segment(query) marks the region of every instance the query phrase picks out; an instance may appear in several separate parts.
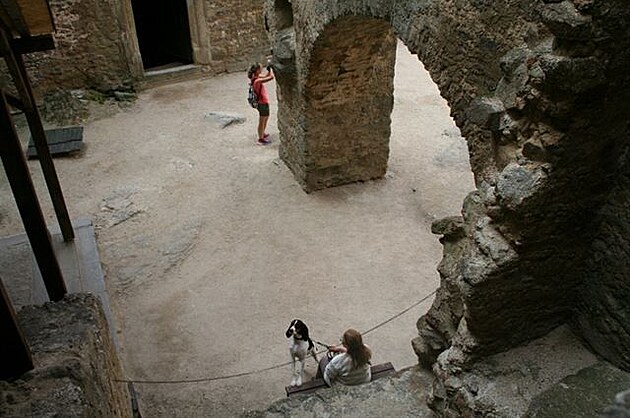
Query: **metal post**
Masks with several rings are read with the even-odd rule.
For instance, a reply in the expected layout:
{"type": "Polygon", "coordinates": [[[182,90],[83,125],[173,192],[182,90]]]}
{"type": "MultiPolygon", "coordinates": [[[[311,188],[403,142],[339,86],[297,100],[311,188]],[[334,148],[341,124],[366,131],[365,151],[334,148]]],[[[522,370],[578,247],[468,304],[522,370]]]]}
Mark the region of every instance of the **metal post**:
{"type": "Polygon", "coordinates": [[[14,53],[5,30],[0,30],[0,48],[15,85],[24,106],[24,110],[32,137],[35,145],[40,163],[58,221],[65,241],[68,242],[74,240],[74,233],[56,171],[49,150],[45,133],[24,64],[21,55],[14,53]]]}
{"type": "Polygon", "coordinates": [[[21,330],[13,307],[1,279],[0,282],[0,335],[2,335],[2,342],[0,345],[0,379],[6,379],[18,376],[29,370],[33,369],[33,365],[31,353],[21,330]]]}
{"type": "Polygon", "coordinates": [[[11,119],[4,92],[0,91],[0,142],[0,155],[27,234],[50,299],[54,301],[61,300],[67,292],[61,271],[53,249],[51,238],[42,212],[36,194],[19,140],[11,119]]]}

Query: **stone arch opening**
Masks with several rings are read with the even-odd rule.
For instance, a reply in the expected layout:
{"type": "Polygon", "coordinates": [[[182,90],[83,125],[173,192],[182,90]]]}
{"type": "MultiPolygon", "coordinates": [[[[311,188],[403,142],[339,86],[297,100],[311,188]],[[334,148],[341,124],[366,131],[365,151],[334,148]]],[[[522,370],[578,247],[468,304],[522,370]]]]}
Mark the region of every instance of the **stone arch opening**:
{"type": "MultiPolygon", "coordinates": [[[[451,108],[454,119],[467,140],[477,188],[463,203],[462,215],[433,225],[444,246],[444,257],[439,266],[441,285],[431,311],[417,322],[419,337],[412,343],[420,361],[438,371],[442,380],[459,373],[464,365],[547,334],[556,327],[568,324],[602,356],[627,370],[630,359],[617,348],[630,345],[629,333],[619,332],[628,315],[628,305],[618,303],[627,298],[628,263],[605,262],[601,260],[628,259],[628,240],[619,234],[628,229],[628,221],[615,222],[611,219],[626,219],[628,188],[628,107],[620,105],[628,95],[627,57],[628,33],[622,29],[629,13],[619,0],[608,5],[568,1],[548,3],[525,0],[517,4],[485,5],[470,1],[460,1],[456,7],[447,2],[394,4],[381,2],[302,2],[295,12],[294,68],[279,77],[280,93],[291,92],[279,106],[280,154],[306,191],[340,182],[339,162],[320,158],[315,128],[322,128],[311,114],[325,104],[325,94],[311,96],[314,64],[323,47],[333,55],[336,47],[324,44],[338,22],[358,16],[385,20],[412,51],[417,52],[451,108]],[[594,312],[606,312],[614,304],[624,312],[601,321],[594,312]],[[625,290],[617,295],[612,287],[625,290]],[[281,77],[294,83],[283,84],[281,77]]],[[[335,115],[343,123],[343,112],[335,115]]],[[[355,29],[346,32],[350,39],[355,29]]]]}

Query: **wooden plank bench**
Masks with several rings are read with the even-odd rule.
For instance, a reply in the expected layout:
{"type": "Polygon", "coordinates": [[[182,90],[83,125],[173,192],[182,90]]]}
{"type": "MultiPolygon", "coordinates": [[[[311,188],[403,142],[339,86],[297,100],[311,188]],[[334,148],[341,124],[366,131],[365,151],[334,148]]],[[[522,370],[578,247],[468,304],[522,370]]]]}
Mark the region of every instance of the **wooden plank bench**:
{"type": "MultiPolygon", "coordinates": [[[[328,387],[323,379],[319,378],[315,378],[310,381],[304,383],[300,386],[286,386],[285,390],[288,397],[316,392],[318,390],[328,387]]],[[[391,362],[371,366],[372,381],[392,374],[396,371],[391,362]]]]}

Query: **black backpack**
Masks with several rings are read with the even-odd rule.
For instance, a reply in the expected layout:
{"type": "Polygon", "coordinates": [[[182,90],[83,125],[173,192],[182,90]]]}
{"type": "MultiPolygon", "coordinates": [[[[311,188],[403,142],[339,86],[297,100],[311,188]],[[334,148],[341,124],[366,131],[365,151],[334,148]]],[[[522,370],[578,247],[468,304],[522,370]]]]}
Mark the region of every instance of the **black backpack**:
{"type": "Polygon", "coordinates": [[[252,108],[257,108],[258,106],[258,96],[253,86],[253,82],[249,84],[248,99],[247,97],[248,102],[252,108]]]}

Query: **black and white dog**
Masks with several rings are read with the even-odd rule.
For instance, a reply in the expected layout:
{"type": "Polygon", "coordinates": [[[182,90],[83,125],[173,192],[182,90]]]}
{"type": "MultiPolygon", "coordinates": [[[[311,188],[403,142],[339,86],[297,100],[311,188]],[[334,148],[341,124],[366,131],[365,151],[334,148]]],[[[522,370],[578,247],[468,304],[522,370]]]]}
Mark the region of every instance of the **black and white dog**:
{"type": "Polygon", "coordinates": [[[308,328],[300,319],[294,319],[290,324],[285,334],[288,339],[289,337],[289,348],[290,354],[293,364],[293,376],[291,382],[291,386],[300,386],[302,383],[304,368],[307,355],[309,354],[317,361],[316,355],[313,342],[310,338],[308,328]],[[300,361],[300,368],[298,371],[296,361],[300,361]]]}

